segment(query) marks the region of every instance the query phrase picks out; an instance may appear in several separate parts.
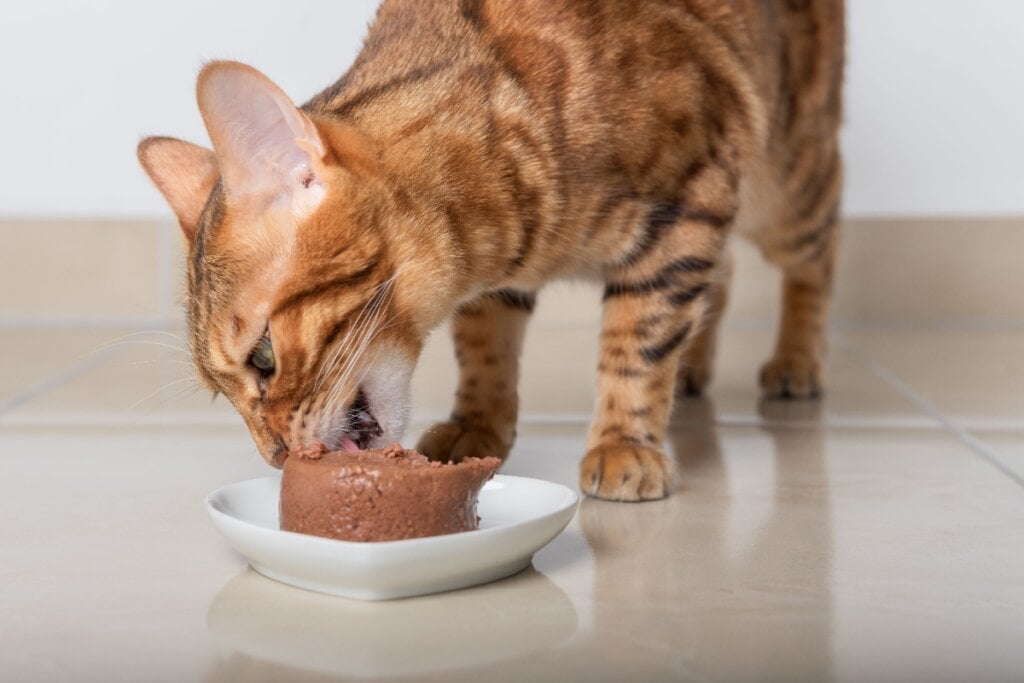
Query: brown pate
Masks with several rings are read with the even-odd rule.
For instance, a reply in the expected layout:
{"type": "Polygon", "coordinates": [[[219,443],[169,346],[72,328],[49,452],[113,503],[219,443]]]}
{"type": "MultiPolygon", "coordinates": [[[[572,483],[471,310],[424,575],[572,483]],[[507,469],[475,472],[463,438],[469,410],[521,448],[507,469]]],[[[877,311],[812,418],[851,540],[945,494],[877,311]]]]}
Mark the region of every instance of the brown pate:
{"type": "Polygon", "coordinates": [[[394,445],[382,449],[348,452],[328,452],[314,447],[293,453],[284,461],[280,503],[280,525],[283,530],[352,541],[386,541],[455,533],[478,528],[477,499],[483,484],[492,477],[502,462],[496,458],[468,458],[456,463],[442,463],[428,460],[423,454],[394,445]]]}

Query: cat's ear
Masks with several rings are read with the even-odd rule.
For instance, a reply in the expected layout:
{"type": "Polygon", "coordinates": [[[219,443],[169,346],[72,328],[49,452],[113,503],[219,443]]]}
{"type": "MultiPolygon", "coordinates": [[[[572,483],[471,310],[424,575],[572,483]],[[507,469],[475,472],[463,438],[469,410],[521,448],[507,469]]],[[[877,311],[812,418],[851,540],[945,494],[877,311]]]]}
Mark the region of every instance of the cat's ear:
{"type": "Polygon", "coordinates": [[[229,202],[251,200],[274,201],[281,198],[290,199],[294,207],[310,206],[323,196],[322,172],[325,147],[315,126],[274,83],[255,69],[240,63],[219,61],[207,64],[200,73],[197,84],[198,103],[216,153],[229,202]]]}
{"type": "Polygon", "coordinates": [[[193,238],[202,212],[219,176],[217,158],[211,150],[178,139],[163,137],[149,137],[141,141],[137,149],[139,161],[149,177],[163,195],[176,215],[185,236],[190,242],[193,238]]]}

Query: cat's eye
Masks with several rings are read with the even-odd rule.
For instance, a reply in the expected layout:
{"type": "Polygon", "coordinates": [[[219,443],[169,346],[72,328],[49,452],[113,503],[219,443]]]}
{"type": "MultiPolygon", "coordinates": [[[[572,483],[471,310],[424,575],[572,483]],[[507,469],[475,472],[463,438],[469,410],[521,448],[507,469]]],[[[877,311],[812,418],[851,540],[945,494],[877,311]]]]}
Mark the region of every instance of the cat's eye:
{"type": "Polygon", "coordinates": [[[250,365],[254,367],[259,371],[261,375],[266,376],[273,374],[275,367],[275,360],[272,346],[269,334],[265,334],[257,343],[251,352],[248,360],[250,365]]]}

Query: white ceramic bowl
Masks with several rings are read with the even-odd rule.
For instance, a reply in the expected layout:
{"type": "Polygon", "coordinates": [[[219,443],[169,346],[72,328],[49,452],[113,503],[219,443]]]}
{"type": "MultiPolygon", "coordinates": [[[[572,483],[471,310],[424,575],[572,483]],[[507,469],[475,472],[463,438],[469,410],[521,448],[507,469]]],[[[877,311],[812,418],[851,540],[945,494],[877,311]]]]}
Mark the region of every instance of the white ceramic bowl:
{"type": "Polygon", "coordinates": [[[578,494],[567,487],[542,480],[497,474],[480,492],[478,511],[481,521],[479,530],[449,535],[375,543],[341,541],[279,530],[279,475],[229,484],[209,494],[204,502],[214,524],[233,548],[243,555],[257,572],[277,581],[315,591],[364,600],[384,600],[451,590],[493,581],[517,573],[529,565],[534,553],[556,537],[570,521],[578,505],[578,494]]]}

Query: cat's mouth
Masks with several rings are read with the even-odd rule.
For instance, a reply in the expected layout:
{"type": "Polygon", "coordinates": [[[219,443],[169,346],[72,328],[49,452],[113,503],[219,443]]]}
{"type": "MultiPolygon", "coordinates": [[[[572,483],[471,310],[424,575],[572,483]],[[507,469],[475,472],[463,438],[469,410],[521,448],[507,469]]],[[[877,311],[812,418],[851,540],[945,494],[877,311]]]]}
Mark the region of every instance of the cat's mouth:
{"type": "Polygon", "coordinates": [[[374,439],[383,435],[383,429],[371,410],[370,401],[364,389],[360,386],[355,398],[346,412],[345,421],[346,428],[339,440],[337,448],[344,451],[364,450],[368,448],[374,439]]]}

